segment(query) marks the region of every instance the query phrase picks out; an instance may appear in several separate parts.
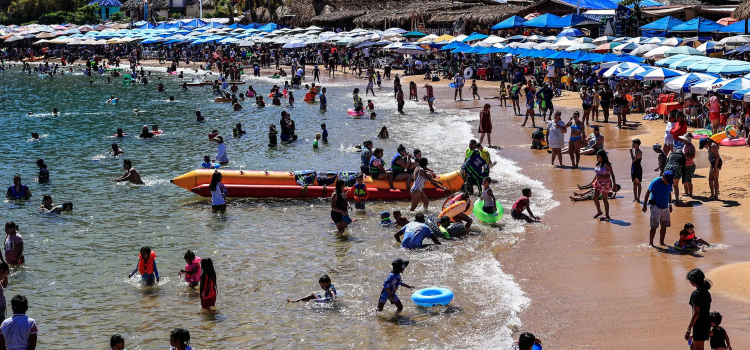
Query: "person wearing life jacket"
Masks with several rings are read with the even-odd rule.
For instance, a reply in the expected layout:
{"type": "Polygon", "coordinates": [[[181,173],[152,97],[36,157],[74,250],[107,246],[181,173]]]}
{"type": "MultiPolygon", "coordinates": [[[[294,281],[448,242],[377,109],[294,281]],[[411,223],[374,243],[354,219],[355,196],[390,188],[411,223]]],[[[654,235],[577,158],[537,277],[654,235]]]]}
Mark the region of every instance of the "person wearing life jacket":
{"type": "Polygon", "coordinates": [[[11,199],[29,199],[32,195],[28,187],[24,184],[22,184],[22,179],[20,175],[15,175],[13,178],[13,185],[9,187],[6,193],[6,198],[11,199]]]}
{"type": "Polygon", "coordinates": [[[402,145],[398,145],[397,152],[394,156],[391,161],[391,170],[393,174],[394,181],[406,181],[407,189],[411,189],[411,183],[412,177],[409,171],[415,167],[408,163],[411,156],[407,153],[406,148],[402,145]]]}
{"type": "Polygon", "coordinates": [[[356,178],[356,183],[352,186],[355,202],[355,208],[358,209],[364,210],[366,201],[368,194],[367,187],[363,181],[365,176],[361,173],[359,173],[356,178]]]}
{"type": "Polygon", "coordinates": [[[149,246],[143,246],[140,251],[137,267],[129,274],[129,279],[137,272],[141,274],[142,280],[148,287],[160,282],[158,270],[155,261],[156,253],[152,251],[149,246]]]}
{"type": "Polygon", "coordinates": [[[473,186],[477,186],[481,191],[481,184],[483,179],[482,172],[483,174],[483,169],[486,163],[482,157],[480,152],[477,148],[477,141],[472,139],[466,152],[464,163],[461,168],[466,172],[467,177],[467,181],[469,185],[467,193],[473,194],[474,190],[473,186]]]}
{"type": "Polygon", "coordinates": [[[382,180],[387,179],[390,185],[390,189],[395,190],[393,183],[394,179],[393,172],[389,171],[384,168],[385,163],[382,158],[383,154],[383,148],[376,148],[369,162],[369,166],[370,174],[373,180],[382,180]]]}
{"type": "Polygon", "coordinates": [[[360,89],[356,88],[353,91],[353,101],[355,112],[359,113],[363,112],[364,108],[361,97],[357,94],[359,94],[359,90],[360,89]]]}
{"type": "Polygon", "coordinates": [[[184,278],[191,288],[193,288],[199,285],[201,274],[201,268],[200,266],[201,258],[195,256],[194,252],[189,250],[185,253],[184,258],[186,262],[185,268],[179,271],[179,276],[184,274],[184,278]]]}

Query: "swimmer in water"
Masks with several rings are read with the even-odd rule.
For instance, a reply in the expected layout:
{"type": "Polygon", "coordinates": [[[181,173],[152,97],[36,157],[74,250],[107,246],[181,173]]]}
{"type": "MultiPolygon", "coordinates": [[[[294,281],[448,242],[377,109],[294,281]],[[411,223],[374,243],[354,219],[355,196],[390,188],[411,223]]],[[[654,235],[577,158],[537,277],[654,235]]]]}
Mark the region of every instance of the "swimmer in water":
{"type": "Polygon", "coordinates": [[[205,118],[202,115],[200,110],[196,110],[195,115],[196,113],[196,121],[199,122],[204,122],[205,118]]]}
{"type": "Polygon", "coordinates": [[[128,136],[128,134],[124,133],[123,129],[122,128],[118,128],[115,136],[119,138],[123,138],[128,136]]]}
{"type": "Polygon", "coordinates": [[[154,134],[150,132],[147,125],[144,125],[142,129],[142,131],[139,135],[139,138],[143,138],[145,139],[154,137],[154,134]]]}
{"type": "Polygon", "coordinates": [[[155,124],[154,123],[151,130],[154,135],[161,134],[163,133],[163,131],[159,129],[157,125],[155,124]]]}
{"type": "Polygon", "coordinates": [[[32,132],[31,134],[31,138],[34,140],[39,140],[40,137],[38,133],[36,132],[32,132]]]}
{"type": "Polygon", "coordinates": [[[136,169],[132,167],[132,162],[128,159],[123,160],[123,168],[127,171],[124,175],[111,181],[116,182],[121,182],[128,181],[134,184],[140,184],[140,185],[144,184],[139,173],[136,169]]]}
{"type": "Polygon", "coordinates": [[[41,206],[40,204],[40,209],[46,211],[48,211],[54,208],[55,206],[52,201],[52,199],[50,195],[44,195],[43,198],[41,206]]]}
{"type": "Polygon", "coordinates": [[[242,129],[242,127],[241,123],[237,123],[236,125],[237,135],[240,136],[246,134],[246,131],[242,129]]]}
{"type": "Polygon", "coordinates": [[[112,143],[111,146],[111,150],[107,152],[110,153],[115,157],[117,157],[124,154],[124,151],[116,144],[118,143],[112,143]]]}
{"type": "Polygon", "coordinates": [[[111,95],[110,99],[106,102],[109,103],[114,103],[118,101],[118,99],[113,95],[111,95]]]}
{"type": "Polygon", "coordinates": [[[51,113],[55,114],[58,114],[58,109],[57,108],[53,108],[53,112],[51,113]]]}
{"type": "Polygon", "coordinates": [[[174,96],[170,96],[169,98],[169,102],[174,102],[175,101],[174,96]]]}

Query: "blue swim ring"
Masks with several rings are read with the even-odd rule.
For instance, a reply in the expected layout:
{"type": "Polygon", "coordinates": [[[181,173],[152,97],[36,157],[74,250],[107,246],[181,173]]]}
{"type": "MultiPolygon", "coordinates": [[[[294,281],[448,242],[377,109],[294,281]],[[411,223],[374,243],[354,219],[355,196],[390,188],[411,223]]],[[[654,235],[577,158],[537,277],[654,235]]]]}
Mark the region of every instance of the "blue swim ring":
{"type": "Polygon", "coordinates": [[[206,162],[202,163],[202,167],[205,169],[216,169],[220,168],[220,164],[216,163],[204,163],[206,162]]]}
{"type": "Polygon", "coordinates": [[[543,349],[541,345],[537,344],[534,344],[532,348],[532,350],[541,350],[543,349]]]}
{"type": "Polygon", "coordinates": [[[482,210],[484,204],[484,200],[478,199],[474,204],[473,214],[480,220],[486,223],[494,223],[500,220],[504,214],[504,210],[502,204],[498,201],[496,201],[495,205],[497,209],[494,214],[488,214],[482,210]]]}
{"type": "Polygon", "coordinates": [[[454,293],[450,290],[446,288],[433,287],[418,290],[413,293],[411,297],[414,303],[420,306],[429,307],[440,305],[447,305],[452,301],[454,297],[454,293]]]}
{"type": "Polygon", "coordinates": [[[455,82],[451,82],[450,84],[449,82],[449,87],[452,88],[456,88],[456,84],[455,82]]]}

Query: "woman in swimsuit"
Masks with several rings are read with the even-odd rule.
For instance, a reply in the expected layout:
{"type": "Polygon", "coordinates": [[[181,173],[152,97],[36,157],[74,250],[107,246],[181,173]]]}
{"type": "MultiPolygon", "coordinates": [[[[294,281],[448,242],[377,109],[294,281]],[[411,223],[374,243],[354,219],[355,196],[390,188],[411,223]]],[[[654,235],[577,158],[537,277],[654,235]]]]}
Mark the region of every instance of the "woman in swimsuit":
{"type": "Polygon", "coordinates": [[[616,184],[615,175],[612,169],[612,166],[608,159],[607,153],[603,150],[599,150],[596,155],[597,159],[596,169],[595,167],[596,177],[594,187],[595,190],[594,195],[594,203],[598,213],[593,217],[598,219],[602,214],[599,201],[600,194],[604,203],[606,221],[610,221],[609,206],[609,193],[612,189],[614,184],[616,184]]]}
{"type": "Polygon", "coordinates": [[[582,137],[585,133],[585,124],[579,119],[581,114],[577,111],[573,112],[573,116],[566,125],[566,127],[571,129],[568,151],[567,153],[570,155],[572,166],[573,169],[577,169],[579,164],[580,158],[580,151],[583,142],[582,137]]]}
{"type": "Polygon", "coordinates": [[[335,224],[337,228],[339,234],[342,234],[346,229],[348,225],[344,218],[348,216],[348,202],[346,197],[343,192],[343,190],[345,183],[344,181],[337,181],[335,185],[335,191],[331,199],[331,219],[335,224]]]}
{"type": "Polygon", "coordinates": [[[481,134],[480,139],[480,144],[486,135],[488,139],[488,143],[489,147],[492,147],[491,142],[492,123],[491,119],[490,108],[490,104],[485,104],[482,111],[480,111],[480,118],[479,133],[481,134]]]}
{"type": "Polygon", "coordinates": [[[429,204],[429,200],[423,190],[426,182],[430,182],[436,187],[443,190],[448,190],[442,184],[442,182],[435,180],[427,170],[428,160],[424,157],[419,159],[419,165],[414,170],[412,175],[414,179],[410,192],[412,200],[410,211],[414,211],[418,205],[420,201],[423,203],[425,212],[429,204]]]}
{"type": "Polygon", "coordinates": [[[718,200],[719,188],[719,173],[723,163],[719,153],[719,145],[715,141],[710,138],[700,140],[699,149],[707,148],[708,152],[708,159],[710,163],[710,167],[708,180],[711,193],[709,200],[718,200]]]}

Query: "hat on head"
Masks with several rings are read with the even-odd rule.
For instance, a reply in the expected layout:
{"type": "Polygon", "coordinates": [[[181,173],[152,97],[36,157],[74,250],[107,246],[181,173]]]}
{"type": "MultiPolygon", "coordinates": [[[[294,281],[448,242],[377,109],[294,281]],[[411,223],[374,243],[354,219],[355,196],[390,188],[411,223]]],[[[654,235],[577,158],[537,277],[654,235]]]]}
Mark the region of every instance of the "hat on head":
{"type": "Polygon", "coordinates": [[[673,171],[672,170],[668,170],[664,172],[663,177],[668,183],[672,183],[674,179],[675,175],[673,171]]]}
{"type": "Polygon", "coordinates": [[[390,217],[390,213],[387,211],[382,211],[380,214],[380,216],[390,217]]]}
{"type": "Polygon", "coordinates": [[[655,143],[653,146],[654,151],[655,150],[658,150],[662,148],[662,147],[659,143],[655,143]]]}
{"type": "Polygon", "coordinates": [[[703,149],[707,145],[708,141],[708,138],[704,138],[699,141],[699,149],[703,149]]]}
{"type": "Polygon", "coordinates": [[[680,136],[679,135],[679,139],[683,140],[687,142],[691,142],[693,140],[693,136],[691,132],[690,134],[689,132],[684,135],[680,136]]]}

